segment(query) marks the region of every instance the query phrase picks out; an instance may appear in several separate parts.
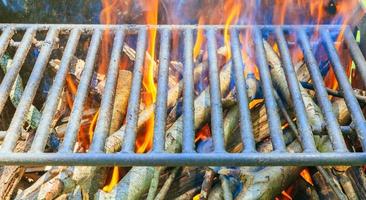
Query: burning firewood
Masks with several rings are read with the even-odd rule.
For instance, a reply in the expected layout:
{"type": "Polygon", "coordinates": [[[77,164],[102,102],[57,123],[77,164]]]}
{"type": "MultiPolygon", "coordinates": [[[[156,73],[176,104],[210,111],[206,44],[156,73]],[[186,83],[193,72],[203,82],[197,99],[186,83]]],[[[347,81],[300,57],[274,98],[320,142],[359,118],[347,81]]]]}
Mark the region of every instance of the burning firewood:
{"type": "Polygon", "coordinates": [[[119,73],[117,82],[115,98],[114,102],[112,118],[111,122],[110,133],[113,133],[118,130],[121,126],[126,113],[129,95],[131,84],[132,77],[132,73],[130,71],[124,70],[120,70],[119,73]]]}

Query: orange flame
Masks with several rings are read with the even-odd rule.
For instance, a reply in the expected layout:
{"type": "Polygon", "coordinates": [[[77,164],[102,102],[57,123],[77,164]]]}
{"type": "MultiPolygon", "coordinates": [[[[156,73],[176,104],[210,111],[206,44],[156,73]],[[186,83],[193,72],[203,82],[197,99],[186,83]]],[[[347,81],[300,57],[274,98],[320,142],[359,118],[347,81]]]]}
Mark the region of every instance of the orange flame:
{"type": "Polygon", "coordinates": [[[301,171],[300,176],[308,183],[313,186],[314,186],[313,180],[312,180],[310,172],[308,168],[305,168],[305,169],[301,171]]]}
{"type": "Polygon", "coordinates": [[[286,12],[287,10],[285,9],[289,6],[286,5],[290,2],[287,0],[275,0],[275,5],[273,13],[274,23],[275,24],[284,24],[285,22],[286,12]]]}
{"type": "MultiPolygon", "coordinates": [[[[70,110],[73,108],[73,103],[74,99],[73,99],[76,94],[77,90],[77,86],[74,81],[71,75],[67,73],[66,80],[67,89],[66,94],[66,99],[68,106],[70,110]]],[[[87,126],[84,124],[85,125],[81,125],[78,135],[77,140],[80,144],[83,149],[86,150],[88,149],[90,144],[89,135],[87,131],[85,129],[89,127],[87,126]]],[[[88,102],[85,106],[85,108],[88,108],[89,107],[88,102]]]]}
{"type": "Polygon", "coordinates": [[[230,37],[229,32],[229,26],[232,24],[237,24],[237,23],[239,19],[241,8],[241,1],[229,0],[227,1],[225,1],[224,9],[224,13],[227,14],[224,30],[224,42],[227,52],[226,56],[226,61],[229,61],[231,58],[230,37]]]}
{"type": "Polygon", "coordinates": [[[211,137],[211,132],[210,128],[208,124],[206,124],[206,125],[202,127],[200,131],[196,134],[195,141],[196,142],[200,141],[201,140],[205,140],[210,137],[211,137]]]}
{"type": "MultiPolygon", "coordinates": [[[[146,106],[152,105],[156,99],[156,95],[157,91],[154,80],[154,71],[157,67],[155,61],[155,50],[157,30],[151,27],[148,31],[148,42],[149,40],[147,51],[148,55],[146,55],[145,60],[144,72],[143,77],[143,86],[145,90],[143,97],[143,101],[146,106]]],[[[154,115],[146,123],[145,128],[145,132],[139,135],[136,141],[136,152],[141,153],[145,152],[151,148],[152,144],[154,124],[154,115]]],[[[149,1],[144,1],[147,9],[145,16],[145,20],[147,24],[152,25],[156,25],[158,21],[158,0],[153,0],[149,1]]]]}

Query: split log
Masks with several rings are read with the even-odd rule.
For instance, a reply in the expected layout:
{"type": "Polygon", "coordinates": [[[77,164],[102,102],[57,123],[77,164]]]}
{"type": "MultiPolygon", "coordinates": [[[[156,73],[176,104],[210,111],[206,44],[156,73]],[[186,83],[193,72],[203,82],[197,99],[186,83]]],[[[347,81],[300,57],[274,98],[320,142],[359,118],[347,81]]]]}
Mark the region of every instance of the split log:
{"type": "Polygon", "coordinates": [[[179,169],[179,167],[178,167],[174,169],[173,169],[171,173],[161,189],[157,195],[156,194],[155,200],[163,200],[165,199],[170,187],[171,187],[172,184],[176,176],[179,169]]]}
{"type": "Polygon", "coordinates": [[[127,108],[130,91],[131,86],[132,74],[130,71],[124,70],[119,70],[118,78],[117,81],[115,98],[113,106],[113,111],[112,116],[111,125],[109,133],[113,133],[118,130],[121,126],[125,117],[127,108]]]}
{"type": "MultiPolygon", "coordinates": [[[[142,194],[144,194],[148,189],[153,175],[154,167],[133,167],[131,170],[110,193],[105,193],[102,191],[98,192],[97,198],[106,198],[129,199],[140,199],[142,194]],[[137,181],[140,184],[136,184],[137,181]]],[[[207,88],[194,100],[195,112],[195,122],[194,126],[196,130],[202,127],[206,124],[209,119],[210,113],[210,101],[209,88],[207,88]]],[[[166,135],[165,148],[167,152],[174,153],[181,151],[183,124],[183,118],[181,117],[167,130],[166,135]]],[[[223,68],[220,73],[220,87],[221,93],[227,93],[229,88],[231,77],[231,63],[227,63],[223,68]]]]}
{"type": "Polygon", "coordinates": [[[209,193],[214,181],[216,173],[212,170],[213,169],[208,168],[205,173],[204,178],[204,180],[202,184],[200,195],[200,200],[206,200],[208,197],[209,193]]]}

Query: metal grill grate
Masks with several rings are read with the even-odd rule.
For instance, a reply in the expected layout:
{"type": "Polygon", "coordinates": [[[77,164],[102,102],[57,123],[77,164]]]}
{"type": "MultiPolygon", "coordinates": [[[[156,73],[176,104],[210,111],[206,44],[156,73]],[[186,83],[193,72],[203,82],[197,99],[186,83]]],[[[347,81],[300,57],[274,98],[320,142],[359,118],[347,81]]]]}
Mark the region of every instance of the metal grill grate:
{"type": "MultiPolygon", "coordinates": [[[[161,35],[158,91],[155,112],[153,147],[151,153],[141,154],[134,153],[139,106],[142,72],[147,40],[147,26],[138,25],[54,25],[0,24],[2,31],[0,39],[0,57],[4,54],[11,38],[18,29],[26,31],[13,59],[12,66],[0,84],[0,111],[2,111],[16,77],[20,70],[37,31],[47,31],[47,35],[37,59],[11,123],[7,131],[2,132],[5,136],[0,155],[0,165],[122,165],[126,166],[137,165],[177,166],[182,165],[218,165],[222,166],[259,165],[358,165],[366,164],[366,152],[348,152],[342,134],[342,129],[337,122],[316,60],[313,54],[307,32],[315,30],[315,26],[232,26],[230,30],[233,68],[240,110],[240,129],[244,148],[242,153],[227,153],[224,146],[223,129],[223,119],[219,75],[216,53],[216,41],[215,34],[224,26],[200,26],[205,30],[208,47],[210,99],[211,103],[211,127],[214,146],[214,153],[196,153],[194,147],[193,65],[192,53],[193,47],[193,32],[199,27],[190,25],[174,26],[164,25],[156,26],[161,35]],[[242,72],[244,67],[240,51],[238,32],[246,29],[252,31],[260,77],[267,112],[271,138],[274,149],[272,153],[262,153],[256,152],[244,77],[242,72]],[[275,33],[295,111],[299,131],[304,150],[301,154],[287,152],[281,129],[280,118],[276,108],[276,102],[262,39],[262,30],[270,30],[275,33]],[[164,153],[164,146],[168,88],[167,84],[170,41],[170,36],[173,29],[184,33],[184,60],[183,79],[184,83],[183,104],[183,114],[182,153],[164,153]],[[132,32],[138,34],[131,93],[129,101],[124,141],[120,153],[104,153],[104,146],[110,124],[114,94],[118,70],[118,65],[125,35],[132,32]],[[114,31],[114,42],[98,119],[92,144],[88,153],[72,153],[75,143],[89,86],[92,76],[103,32],[107,28],[114,31]],[[43,153],[49,134],[49,130],[65,80],[72,57],[76,49],[81,34],[93,34],[86,59],[86,63],[77,92],[62,146],[58,153],[43,153]],[[303,51],[309,72],[316,91],[318,102],[324,116],[334,152],[320,153],[316,149],[311,128],[308,121],[304,104],[283,30],[295,31],[303,51]],[[56,38],[60,31],[70,32],[68,42],[64,51],[60,67],[57,73],[43,110],[41,120],[30,151],[25,153],[12,152],[19,137],[26,114],[32,103],[51,54],[56,38]]],[[[319,26],[319,31],[353,121],[353,125],[347,128],[357,133],[364,151],[366,147],[366,123],[360,106],[347,77],[330,35],[330,31],[339,30],[341,26],[319,26]]],[[[345,28],[345,40],[365,86],[366,84],[366,63],[350,29],[345,28]]]]}

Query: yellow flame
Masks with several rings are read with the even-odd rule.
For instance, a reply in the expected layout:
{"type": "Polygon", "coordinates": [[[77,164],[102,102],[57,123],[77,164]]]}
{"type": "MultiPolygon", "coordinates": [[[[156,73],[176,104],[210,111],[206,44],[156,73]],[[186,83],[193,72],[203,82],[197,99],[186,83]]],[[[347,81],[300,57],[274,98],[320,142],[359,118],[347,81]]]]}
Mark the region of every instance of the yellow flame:
{"type": "Polygon", "coordinates": [[[113,173],[111,179],[109,183],[103,187],[103,191],[106,192],[111,192],[116,184],[118,183],[120,178],[119,167],[113,167],[113,173]]]}
{"type": "MultiPolygon", "coordinates": [[[[143,100],[146,106],[152,105],[156,99],[156,95],[157,91],[154,80],[154,69],[156,68],[155,57],[155,50],[157,30],[154,27],[148,30],[149,41],[147,52],[151,59],[145,59],[144,73],[143,78],[143,86],[146,92],[144,96],[143,95],[143,100]]],[[[154,114],[147,122],[145,128],[145,132],[136,142],[137,147],[136,151],[139,153],[142,153],[151,148],[153,135],[154,123],[154,114]]],[[[146,5],[148,9],[145,16],[146,23],[150,25],[156,25],[158,21],[158,0],[154,0],[150,1],[146,1],[146,5]]]]}
{"type": "MultiPolygon", "coordinates": [[[[197,34],[195,43],[193,51],[193,58],[196,59],[197,59],[197,57],[200,53],[201,48],[202,44],[204,41],[203,33],[203,29],[199,28],[197,31],[197,34]]],[[[204,18],[202,15],[199,19],[198,23],[199,25],[203,25],[205,22],[204,18]]]]}

